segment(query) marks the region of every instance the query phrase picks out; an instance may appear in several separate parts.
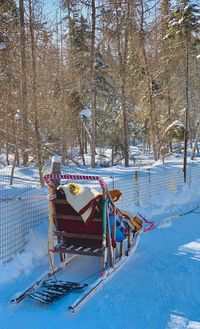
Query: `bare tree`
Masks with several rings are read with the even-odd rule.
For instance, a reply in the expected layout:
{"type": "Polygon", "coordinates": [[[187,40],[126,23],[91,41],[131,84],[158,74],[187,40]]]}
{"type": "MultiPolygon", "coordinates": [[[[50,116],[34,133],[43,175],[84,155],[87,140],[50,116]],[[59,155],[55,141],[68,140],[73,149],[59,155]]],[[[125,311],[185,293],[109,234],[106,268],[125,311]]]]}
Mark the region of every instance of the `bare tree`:
{"type": "Polygon", "coordinates": [[[21,106],[23,125],[23,144],[24,148],[23,155],[23,163],[25,166],[28,162],[28,110],[27,89],[27,71],[26,50],[26,45],[25,24],[25,17],[24,4],[24,0],[19,0],[19,4],[20,26],[20,43],[21,65],[21,106]]]}
{"type": "Polygon", "coordinates": [[[95,54],[95,43],[96,23],[96,1],[92,0],[91,7],[92,5],[91,19],[92,21],[91,26],[92,24],[91,37],[91,67],[92,87],[93,98],[92,105],[92,131],[91,150],[91,167],[95,169],[95,163],[96,143],[96,111],[97,103],[96,97],[97,97],[95,81],[95,72],[94,68],[95,54]]]}
{"type": "Polygon", "coordinates": [[[34,30],[34,14],[32,6],[32,0],[28,0],[29,8],[29,27],[30,31],[31,49],[32,69],[32,90],[33,96],[32,103],[32,107],[34,115],[35,141],[36,139],[36,157],[39,171],[40,183],[42,187],[44,184],[42,168],[42,148],[40,135],[39,128],[39,115],[37,97],[37,77],[36,56],[36,44],[34,30]]]}

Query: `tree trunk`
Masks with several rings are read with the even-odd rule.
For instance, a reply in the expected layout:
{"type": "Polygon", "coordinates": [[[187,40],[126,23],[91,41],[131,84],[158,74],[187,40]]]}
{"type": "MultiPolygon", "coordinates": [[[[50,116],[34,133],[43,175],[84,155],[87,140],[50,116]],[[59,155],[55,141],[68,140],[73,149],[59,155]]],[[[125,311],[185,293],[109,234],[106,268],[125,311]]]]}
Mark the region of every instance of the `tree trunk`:
{"type": "Polygon", "coordinates": [[[96,99],[97,93],[95,83],[95,71],[94,67],[95,55],[95,40],[96,20],[96,7],[95,0],[92,0],[92,31],[91,50],[91,69],[92,75],[91,73],[92,79],[93,101],[92,104],[92,131],[91,150],[91,167],[94,168],[95,168],[95,158],[96,150],[95,152],[96,146],[96,99]]]}
{"type": "Polygon", "coordinates": [[[118,5],[116,2],[115,7],[117,12],[116,16],[117,32],[117,44],[118,52],[120,67],[121,89],[122,104],[123,126],[123,149],[125,164],[126,168],[129,164],[129,140],[128,123],[128,119],[126,101],[126,86],[127,66],[128,44],[128,39],[130,27],[130,4],[128,0],[127,5],[127,10],[125,26],[124,41],[124,43],[122,43],[122,32],[120,28],[117,6],[118,5]]]}
{"type": "Polygon", "coordinates": [[[85,165],[84,150],[84,142],[82,138],[81,130],[78,126],[78,124],[76,121],[76,126],[77,134],[79,145],[79,152],[82,159],[83,165],[85,165]]]}
{"type": "Polygon", "coordinates": [[[122,88],[122,104],[123,120],[124,132],[123,136],[124,140],[124,153],[125,167],[128,167],[129,163],[129,144],[128,139],[129,141],[128,132],[128,121],[126,105],[125,100],[125,80],[123,77],[122,88]]]}
{"type": "Polygon", "coordinates": [[[183,165],[184,177],[184,181],[186,184],[187,178],[187,152],[188,136],[189,110],[189,37],[187,32],[186,39],[186,63],[185,88],[185,99],[186,103],[185,120],[185,125],[184,144],[184,152],[183,165]]]}
{"type": "Polygon", "coordinates": [[[32,5],[31,0],[28,0],[29,6],[29,24],[31,39],[31,46],[32,66],[32,79],[33,79],[32,83],[33,99],[32,104],[34,116],[35,131],[36,143],[36,155],[39,172],[40,182],[41,186],[44,186],[43,174],[42,169],[43,169],[42,162],[42,155],[41,140],[39,130],[39,120],[38,113],[37,94],[37,90],[36,81],[37,77],[36,66],[36,50],[35,45],[34,28],[32,5]]]}
{"type": "Polygon", "coordinates": [[[22,111],[23,131],[23,135],[22,133],[23,139],[23,145],[24,149],[23,154],[23,165],[27,165],[29,159],[28,158],[28,113],[27,92],[27,81],[26,60],[26,55],[25,48],[26,50],[25,33],[25,29],[24,8],[24,0],[19,0],[19,5],[20,25],[20,41],[21,61],[21,107],[22,111]]]}
{"type": "Polygon", "coordinates": [[[125,33],[125,37],[124,50],[123,57],[122,70],[123,68],[122,75],[122,107],[123,115],[124,135],[124,151],[125,167],[128,167],[129,163],[129,142],[128,123],[128,119],[126,101],[125,96],[126,98],[126,84],[127,68],[127,64],[128,44],[128,35],[130,31],[129,32],[130,25],[129,27],[130,15],[130,9],[129,0],[127,3],[127,13],[126,20],[125,33]]]}
{"type": "Polygon", "coordinates": [[[159,140],[160,141],[158,128],[156,114],[155,104],[153,96],[152,85],[152,78],[150,73],[148,60],[145,47],[145,43],[144,26],[143,28],[144,22],[144,7],[143,0],[141,2],[142,11],[141,12],[140,37],[140,41],[142,54],[144,61],[147,77],[148,90],[149,106],[149,111],[150,131],[150,137],[152,145],[154,157],[155,160],[158,160],[159,156],[157,141],[159,140]]]}
{"type": "Polygon", "coordinates": [[[20,133],[19,122],[17,122],[16,125],[16,133],[15,148],[14,158],[11,171],[10,180],[10,185],[13,185],[14,172],[17,161],[18,155],[18,151],[19,139],[20,133]]]}

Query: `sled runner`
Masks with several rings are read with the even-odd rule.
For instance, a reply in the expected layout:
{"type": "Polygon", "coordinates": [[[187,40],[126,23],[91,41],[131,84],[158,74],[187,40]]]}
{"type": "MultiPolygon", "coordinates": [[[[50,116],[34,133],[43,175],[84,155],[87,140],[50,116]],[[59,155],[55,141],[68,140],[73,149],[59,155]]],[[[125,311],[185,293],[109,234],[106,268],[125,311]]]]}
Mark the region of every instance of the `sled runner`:
{"type": "MultiPolygon", "coordinates": [[[[102,285],[113,273],[121,267],[134,251],[136,247],[139,233],[142,231],[142,222],[137,216],[118,209],[115,204],[121,195],[120,190],[108,190],[106,184],[101,177],[97,176],[81,175],[75,175],[49,174],[44,176],[44,179],[49,188],[49,245],[50,267],[49,276],[42,280],[28,289],[24,297],[28,296],[40,302],[48,304],[60,298],[73,290],[79,291],[80,295],[69,308],[70,311],[74,312],[80,308],[102,285]],[[59,255],[60,269],[66,267],[65,264],[69,266],[72,258],[86,256],[99,257],[101,261],[101,267],[99,270],[99,277],[91,284],[59,280],[49,280],[57,270],[54,264],[56,263],[56,255],[59,255]],[[93,189],[85,183],[92,181],[98,183],[100,189],[93,189]]],[[[24,299],[21,293],[22,299],[19,295],[11,301],[16,303],[24,299]]]]}

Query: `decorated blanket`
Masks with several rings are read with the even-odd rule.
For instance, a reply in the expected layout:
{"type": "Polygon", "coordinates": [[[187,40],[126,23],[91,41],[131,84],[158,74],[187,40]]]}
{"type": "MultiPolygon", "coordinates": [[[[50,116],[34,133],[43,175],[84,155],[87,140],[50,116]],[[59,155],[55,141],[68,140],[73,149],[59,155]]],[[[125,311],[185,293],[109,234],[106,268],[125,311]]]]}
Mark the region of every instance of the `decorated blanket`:
{"type": "MultiPolygon", "coordinates": [[[[57,190],[61,189],[64,191],[67,202],[72,206],[74,210],[80,214],[85,224],[89,225],[93,218],[96,210],[102,211],[102,194],[96,190],[86,185],[74,183],[69,183],[64,185],[60,185],[57,190]]],[[[108,191],[108,198],[109,196],[108,210],[109,222],[111,233],[113,229],[116,220],[116,236],[115,238],[117,242],[123,241],[127,237],[128,231],[128,227],[130,227],[132,231],[136,231],[135,232],[141,228],[142,224],[139,218],[130,212],[124,211],[119,210],[114,204],[120,198],[122,194],[120,190],[116,189],[108,191]]]]}

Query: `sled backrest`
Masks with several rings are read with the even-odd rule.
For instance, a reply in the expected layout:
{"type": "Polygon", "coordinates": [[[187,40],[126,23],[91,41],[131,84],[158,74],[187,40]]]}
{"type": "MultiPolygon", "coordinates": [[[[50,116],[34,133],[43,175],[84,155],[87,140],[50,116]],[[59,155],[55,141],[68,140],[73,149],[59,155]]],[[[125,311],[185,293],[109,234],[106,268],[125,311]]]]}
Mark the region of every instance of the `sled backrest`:
{"type": "Polygon", "coordinates": [[[94,213],[93,217],[89,224],[85,224],[80,214],[74,210],[70,204],[67,201],[64,194],[61,190],[56,192],[57,196],[55,200],[55,220],[56,234],[61,237],[68,244],[85,247],[100,248],[102,247],[102,236],[103,232],[102,227],[102,213],[96,209],[94,213]]]}
{"type": "MultiPolygon", "coordinates": [[[[92,218],[89,223],[85,223],[79,212],[76,211],[67,201],[65,195],[62,190],[54,187],[59,185],[57,181],[64,180],[68,182],[73,181],[98,181],[101,187],[102,191],[102,198],[106,196],[106,192],[107,190],[106,185],[102,178],[98,176],[77,175],[73,175],[67,174],[68,175],[58,174],[49,174],[44,176],[44,180],[50,189],[51,195],[53,194],[54,214],[54,234],[56,234],[60,245],[64,242],[66,246],[66,252],[71,251],[70,246],[82,247],[85,249],[89,248],[95,250],[95,248],[100,248],[104,245],[105,247],[106,216],[103,217],[103,211],[95,208],[92,218]]],[[[102,210],[102,207],[98,208],[102,210]]]]}

